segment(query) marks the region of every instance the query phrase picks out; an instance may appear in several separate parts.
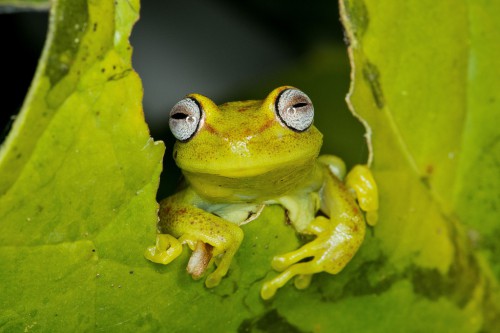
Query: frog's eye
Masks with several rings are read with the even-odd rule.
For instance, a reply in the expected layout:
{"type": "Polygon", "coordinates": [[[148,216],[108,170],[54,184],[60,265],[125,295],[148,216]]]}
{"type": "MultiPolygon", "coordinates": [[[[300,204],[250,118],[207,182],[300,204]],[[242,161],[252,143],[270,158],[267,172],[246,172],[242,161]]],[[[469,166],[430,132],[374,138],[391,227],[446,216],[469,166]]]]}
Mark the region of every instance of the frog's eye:
{"type": "Polygon", "coordinates": [[[169,123],[170,129],[173,135],[181,142],[185,142],[192,138],[200,126],[203,114],[202,109],[198,102],[194,99],[189,97],[180,101],[171,109],[169,123]]]}
{"type": "Polygon", "coordinates": [[[291,88],[283,91],[278,96],[275,104],[276,112],[281,123],[291,129],[300,132],[307,130],[312,125],[314,116],[314,108],[312,103],[308,96],[298,89],[291,88]]]}

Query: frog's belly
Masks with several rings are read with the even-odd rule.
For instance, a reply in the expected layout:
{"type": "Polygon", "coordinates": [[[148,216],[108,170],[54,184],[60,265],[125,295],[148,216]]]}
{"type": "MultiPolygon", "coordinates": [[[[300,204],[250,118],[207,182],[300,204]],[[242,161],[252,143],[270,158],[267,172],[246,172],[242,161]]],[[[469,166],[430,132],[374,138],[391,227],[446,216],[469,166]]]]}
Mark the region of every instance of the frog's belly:
{"type": "Polygon", "coordinates": [[[266,200],[278,198],[282,196],[287,195],[305,186],[314,187],[315,163],[305,163],[302,166],[293,168],[293,172],[290,172],[290,168],[277,168],[262,174],[248,177],[229,177],[216,174],[183,172],[188,182],[195,192],[203,198],[212,202],[234,203],[249,202],[261,202],[266,200]]]}

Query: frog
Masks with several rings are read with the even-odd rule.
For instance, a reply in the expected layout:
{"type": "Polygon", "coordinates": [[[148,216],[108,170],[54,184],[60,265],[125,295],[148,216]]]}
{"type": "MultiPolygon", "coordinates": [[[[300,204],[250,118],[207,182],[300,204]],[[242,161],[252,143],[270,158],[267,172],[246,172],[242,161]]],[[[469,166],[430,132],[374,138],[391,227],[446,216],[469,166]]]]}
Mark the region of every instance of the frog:
{"type": "Polygon", "coordinates": [[[299,235],[306,235],[310,240],[294,251],[276,254],[269,265],[278,273],[261,286],[260,295],[263,300],[269,300],[293,278],[296,289],[305,289],[310,285],[312,276],[322,272],[337,274],[349,263],[363,243],[367,226],[373,227],[378,219],[378,189],[370,168],[365,164],[355,165],[348,173],[342,159],[334,155],[319,155],[324,135],[314,126],[314,107],[310,98],[299,89],[292,86],[282,86],[273,90],[262,100],[235,101],[217,105],[210,99],[200,94],[190,94],[174,105],[169,114],[169,127],[176,140],[173,150],[173,158],[183,174],[184,186],[176,193],[160,201],[156,243],[145,250],[145,257],[155,263],[167,265],[178,257],[186,246],[192,251],[186,270],[195,279],[205,278],[205,287],[215,288],[227,274],[244,236],[242,225],[255,221],[266,206],[281,205],[286,213],[286,223],[290,224],[299,235]]]}

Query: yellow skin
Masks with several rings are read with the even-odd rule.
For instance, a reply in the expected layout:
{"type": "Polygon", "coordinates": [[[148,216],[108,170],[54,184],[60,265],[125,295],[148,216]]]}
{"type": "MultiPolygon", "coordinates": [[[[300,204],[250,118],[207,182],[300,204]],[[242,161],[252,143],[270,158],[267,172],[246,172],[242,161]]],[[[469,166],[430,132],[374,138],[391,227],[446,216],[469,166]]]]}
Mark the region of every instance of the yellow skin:
{"type": "Polygon", "coordinates": [[[367,166],[357,165],[345,176],[345,164],[337,157],[330,155],[318,156],[322,141],[322,135],[313,125],[302,131],[293,130],[280,121],[277,111],[277,100],[285,90],[296,88],[286,86],[275,89],[263,101],[247,101],[226,103],[218,106],[206,97],[196,94],[189,95],[203,110],[203,118],[195,134],[184,142],[178,141],[174,148],[174,159],[182,171],[188,184],[185,189],[161,201],[156,245],[148,248],[145,254],[146,258],[157,263],[168,264],[182,252],[182,244],[187,244],[193,251],[187,270],[195,278],[201,278],[209,265],[216,265],[215,270],[206,277],[205,284],[209,288],[217,286],[230,268],[231,262],[243,239],[243,232],[240,225],[255,219],[265,205],[278,204],[284,207],[292,224],[298,233],[316,235],[315,239],[292,252],[275,256],[270,265],[281,274],[263,284],[260,295],[264,299],[269,299],[288,281],[294,277],[296,287],[301,289],[307,287],[313,274],[323,272],[335,274],[341,271],[353,257],[363,241],[365,233],[365,210],[367,223],[374,225],[377,219],[378,197],[376,184],[367,166]],[[319,210],[324,216],[316,216],[319,210]]]}

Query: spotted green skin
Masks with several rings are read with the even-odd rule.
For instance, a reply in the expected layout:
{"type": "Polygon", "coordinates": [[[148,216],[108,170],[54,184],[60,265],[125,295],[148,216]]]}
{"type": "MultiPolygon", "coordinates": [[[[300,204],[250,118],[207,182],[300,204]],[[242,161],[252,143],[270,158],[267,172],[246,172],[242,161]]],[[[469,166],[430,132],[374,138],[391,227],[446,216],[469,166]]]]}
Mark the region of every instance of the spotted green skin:
{"type": "Polygon", "coordinates": [[[312,275],[323,271],[333,274],[339,273],[352,258],[362,243],[365,233],[365,211],[368,224],[375,225],[378,206],[377,188],[368,166],[356,165],[345,178],[345,164],[337,157],[330,155],[318,156],[322,143],[322,134],[313,126],[302,132],[292,130],[279,121],[275,111],[276,100],[282,91],[293,87],[284,86],[273,90],[264,100],[226,103],[218,106],[206,97],[196,94],[188,95],[199,103],[204,111],[204,118],[197,133],[186,142],[176,142],[174,149],[174,159],[183,172],[187,184],[186,188],[161,201],[156,245],[148,248],[145,254],[146,258],[157,263],[168,264],[182,252],[182,244],[186,244],[194,251],[188,266],[188,271],[195,279],[203,276],[207,267],[213,265],[216,257],[217,267],[206,278],[205,283],[208,288],[217,286],[227,272],[244,236],[240,225],[249,222],[258,216],[264,205],[278,204],[284,207],[292,224],[299,233],[315,235],[315,239],[293,252],[275,256],[271,264],[274,269],[281,272],[277,277],[262,284],[261,295],[263,299],[270,299],[279,288],[295,276],[295,287],[305,288],[309,285],[312,275]],[[302,263],[303,258],[313,258],[309,261],[302,263]],[[324,216],[316,216],[320,209],[324,216]]]}

